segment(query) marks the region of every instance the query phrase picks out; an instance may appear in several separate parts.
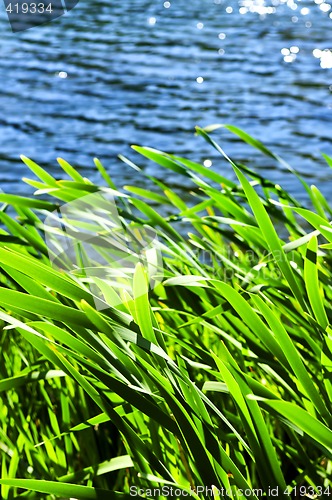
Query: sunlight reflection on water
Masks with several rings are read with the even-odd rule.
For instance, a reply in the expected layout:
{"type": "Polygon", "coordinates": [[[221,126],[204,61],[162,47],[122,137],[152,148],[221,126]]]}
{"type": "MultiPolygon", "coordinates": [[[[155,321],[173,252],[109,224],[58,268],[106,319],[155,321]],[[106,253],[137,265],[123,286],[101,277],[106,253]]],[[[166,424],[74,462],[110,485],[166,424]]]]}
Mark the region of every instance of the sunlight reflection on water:
{"type": "MultiPolygon", "coordinates": [[[[148,145],[202,162],[209,160],[217,170],[232,176],[231,168],[205,143],[193,135],[195,125],[205,126],[214,123],[233,123],[260,139],[304,174],[310,182],[323,183],[323,189],[332,200],[332,171],[322,162],[321,151],[331,155],[332,95],[331,84],[332,52],[330,41],[332,17],[331,4],[324,0],[188,0],[167,1],[133,0],[129,3],[115,3],[97,0],[93,5],[87,0],[81,0],[77,8],[57,22],[14,36],[10,31],[3,14],[0,10],[0,25],[3,35],[0,41],[0,70],[5,82],[0,93],[0,131],[1,187],[17,189],[17,179],[28,174],[19,161],[19,154],[25,154],[40,162],[56,175],[60,175],[54,158],[61,156],[79,167],[84,176],[93,175],[92,157],[99,156],[118,185],[133,181],[133,171],[117,162],[117,154],[121,153],[138,162],[149,174],[162,177],[165,173],[160,168],[139,158],[131,152],[130,143],[148,145]]],[[[273,180],[287,184],[294,194],[299,187],[282,166],[258,154],[225,131],[214,135],[235,159],[241,162],[248,161],[273,180]]],[[[181,191],[188,187],[173,174],[166,178],[181,191]]],[[[135,182],[145,182],[136,177],[135,182]]]]}

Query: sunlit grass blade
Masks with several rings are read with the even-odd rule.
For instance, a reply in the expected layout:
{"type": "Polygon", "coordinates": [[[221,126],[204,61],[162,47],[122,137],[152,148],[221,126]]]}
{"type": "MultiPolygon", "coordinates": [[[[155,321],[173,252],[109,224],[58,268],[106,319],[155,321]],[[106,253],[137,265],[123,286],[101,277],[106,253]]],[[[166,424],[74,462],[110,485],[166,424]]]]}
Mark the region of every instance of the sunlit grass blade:
{"type": "MultiPolygon", "coordinates": [[[[37,492],[55,495],[58,497],[73,498],[77,498],[77,500],[113,500],[111,499],[120,500],[130,500],[131,495],[119,492],[115,492],[108,490],[103,490],[90,487],[51,481],[24,479],[1,479],[0,484],[8,485],[17,488],[25,489],[37,492]]],[[[142,498],[139,495],[138,498],[142,498]]]]}
{"type": "Polygon", "coordinates": [[[317,321],[321,325],[324,330],[329,323],[324,304],[324,297],[322,289],[319,283],[318,270],[318,245],[316,237],[312,237],[307,246],[306,255],[304,265],[304,278],[309,299],[309,301],[317,321]]]}

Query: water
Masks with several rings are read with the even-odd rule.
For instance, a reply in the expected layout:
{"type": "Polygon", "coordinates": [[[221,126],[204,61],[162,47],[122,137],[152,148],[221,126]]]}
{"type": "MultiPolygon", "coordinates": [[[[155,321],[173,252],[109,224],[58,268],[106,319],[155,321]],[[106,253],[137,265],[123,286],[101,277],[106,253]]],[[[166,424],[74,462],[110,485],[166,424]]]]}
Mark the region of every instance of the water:
{"type": "MultiPolygon", "coordinates": [[[[118,154],[126,155],[143,167],[147,172],[167,181],[180,190],[186,190],[183,180],[143,159],[129,148],[131,144],[147,145],[199,161],[209,160],[219,172],[232,176],[231,168],[202,139],[194,135],[194,125],[204,126],[214,123],[232,123],[260,139],[305,175],[308,181],[317,184],[332,202],[332,171],[322,160],[321,151],[331,155],[332,95],[331,89],[332,59],[330,34],[332,26],[332,6],[322,0],[310,1],[267,2],[255,0],[195,0],[108,2],[82,0],[71,13],[50,24],[17,34],[11,32],[1,3],[0,71],[2,84],[0,95],[0,178],[2,190],[22,193],[30,191],[18,179],[30,173],[18,157],[24,153],[57,175],[61,174],[55,158],[61,156],[79,168],[80,172],[96,180],[92,159],[98,155],[118,186],[145,182],[117,159],[118,154]]],[[[251,165],[297,194],[300,185],[288,173],[286,169],[242,144],[225,129],[213,135],[234,159],[251,165]]]]}

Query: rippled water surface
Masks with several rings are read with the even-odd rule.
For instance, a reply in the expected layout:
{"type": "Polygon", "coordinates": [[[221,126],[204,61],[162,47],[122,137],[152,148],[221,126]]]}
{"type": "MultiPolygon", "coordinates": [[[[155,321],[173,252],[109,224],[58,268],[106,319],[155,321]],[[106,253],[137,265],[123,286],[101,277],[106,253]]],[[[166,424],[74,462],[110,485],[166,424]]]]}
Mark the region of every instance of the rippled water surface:
{"type": "MultiPolygon", "coordinates": [[[[28,174],[27,168],[20,162],[19,155],[24,154],[50,169],[56,176],[59,171],[55,160],[59,155],[80,168],[83,174],[95,177],[92,160],[96,155],[101,159],[118,185],[142,182],[132,170],[117,159],[119,152],[136,161],[150,173],[184,189],[179,179],[140,158],[129,148],[132,143],[150,146],[201,161],[210,160],[214,168],[232,175],[229,166],[200,138],[194,136],[194,125],[205,126],[212,123],[230,123],[241,127],[264,142],[319,186],[332,202],[332,171],[321,158],[321,151],[332,155],[331,135],[332,115],[332,39],[332,7],[322,0],[292,2],[244,0],[238,3],[232,0],[133,0],[125,2],[107,2],[81,0],[78,6],[69,14],[50,24],[18,34],[11,33],[2,2],[0,14],[0,67],[2,84],[0,94],[0,173],[1,187],[12,192],[24,192],[24,186],[17,183],[18,179],[28,174]]],[[[253,151],[225,130],[214,134],[229,154],[239,161],[249,161],[263,173],[285,185],[295,193],[299,186],[283,167],[253,151]]]]}

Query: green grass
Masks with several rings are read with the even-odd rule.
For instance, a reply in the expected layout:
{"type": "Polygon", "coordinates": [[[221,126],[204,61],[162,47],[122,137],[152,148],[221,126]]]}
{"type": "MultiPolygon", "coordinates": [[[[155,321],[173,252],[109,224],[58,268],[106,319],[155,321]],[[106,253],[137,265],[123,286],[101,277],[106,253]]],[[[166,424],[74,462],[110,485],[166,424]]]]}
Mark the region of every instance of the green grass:
{"type": "MultiPolygon", "coordinates": [[[[0,289],[1,351],[0,410],[1,496],[3,500],[53,498],[102,499],[131,498],[130,493],[145,497],[167,497],[166,488],[176,490],[176,498],[189,492],[193,498],[210,500],[227,497],[235,499],[269,497],[272,487],[278,498],[297,498],[316,493],[327,499],[332,492],[332,328],[332,252],[331,207],[316,186],[309,186],[300,178],[313,210],[305,208],[285,190],[244,165],[234,164],[209,134],[213,129],[197,129],[197,134],[207,140],[233,166],[237,182],[197,163],[149,148],[133,147],[139,154],[166,169],[189,178],[193,187],[190,200],[185,202],[165,183],[148,175],[149,190],[130,185],[119,191],[99,161],[94,161],[105,183],[97,187],[62,159],[65,180],[57,180],[27,157],[22,159],[39,180],[24,179],[37,190],[32,198],[0,194],[0,289]],[[147,269],[138,264],[124,291],[123,281],[95,279],[96,289],[89,288],[89,278],[81,272],[69,272],[67,256],[62,254],[58,267],[51,267],[45,237],[44,217],[59,206],[90,194],[114,196],[123,227],[134,232],[152,226],[157,233],[164,264],[158,286],[149,290],[147,269]],[[109,306],[101,310],[94,304],[99,291],[109,306]],[[165,487],[161,493],[153,496],[153,489],[165,487]],[[178,227],[190,228],[185,234],[178,227]]],[[[113,259],[103,239],[111,216],[102,204],[96,218],[92,209],[83,224],[73,213],[72,225],[84,233],[93,228],[101,236],[94,241],[95,259],[113,259]]],[[[226,127],[268,157],[287,164],[258,141],[233,126],[226,127]]],[[[145,170],[122,158],[143,176],[145,170]]],[[[77,269],[81,268],[84,255],[77,253],[77,269]]],[[[325,156],[330,167],[332,160],[325,156]]]]}

